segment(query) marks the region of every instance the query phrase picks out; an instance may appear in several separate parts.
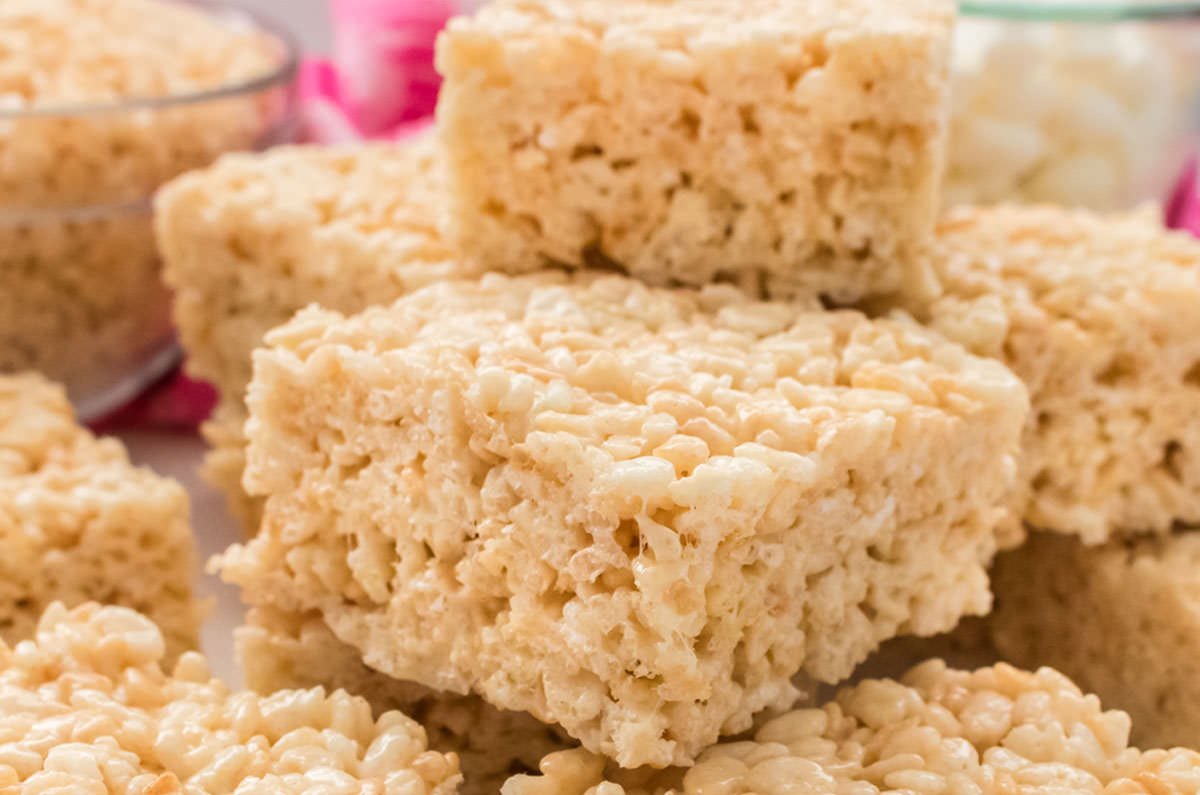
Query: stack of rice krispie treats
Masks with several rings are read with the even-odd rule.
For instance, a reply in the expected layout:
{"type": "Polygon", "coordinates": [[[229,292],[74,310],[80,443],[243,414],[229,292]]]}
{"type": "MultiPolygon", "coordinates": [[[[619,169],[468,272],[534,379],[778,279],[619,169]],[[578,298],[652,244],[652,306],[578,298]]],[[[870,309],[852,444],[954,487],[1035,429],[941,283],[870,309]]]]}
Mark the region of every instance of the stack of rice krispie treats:
{"type": "MultiPolygon", "coordinates": [[[[142,786],[244,792],[294,790],[503,793],[508,795],[829,792],[1190,792],[1200,790],[1200,754],[1130,747],[1130,721],[1049,668],[1030,674],[1001,663],[969,674],[930,660],[899,681],[870,678],[815,709],[795,709],[808,684],[839,684],[887,640],[943,634],[968,616],[987,616],[984,638],[1026,669],[1052,663],[1135,715],[1149,744],[1200,744],[1169,695],[1197,686],[1191,666],[1126,655],[1129,645],[1191,644],[1190,537],[1174,526],[1200,520],[1200,466],[1193,462],[1200,393],[1200,242],[1166,233],[1149,214],[1106,217],[1048,207],[963,208],[939,219],[953,1],[499,0],[444,32],[437,57],[446,82],[436,127],[408,141],[349,149],[295,148],[232,158],[178,180],[158,196],[157,231],[193,371],[221,389],[206,472],[230,497],[251,536],[213,563],[250,606],[237,648],[255,697],[221,692],[190,654],[166,677],[155,629],[120,609],[50,607],[35,640],[0,652],[0,687],[49,694],[50,669],[77,672],[110,698],[98,710],[126,714],[168,736],[199,700],[212,737],[191,737],[212,754],[148,756],[133,734],[106,741],[103,759],[41,740],[15,763],[0,754],[0,784],[70,785],[98,773],[142,786]],[[137,699],[113,683],[150,672],[159,695],[137,699]]],[[[28,703],[0,742],[16,742],[59,706],[28,703]]]]}

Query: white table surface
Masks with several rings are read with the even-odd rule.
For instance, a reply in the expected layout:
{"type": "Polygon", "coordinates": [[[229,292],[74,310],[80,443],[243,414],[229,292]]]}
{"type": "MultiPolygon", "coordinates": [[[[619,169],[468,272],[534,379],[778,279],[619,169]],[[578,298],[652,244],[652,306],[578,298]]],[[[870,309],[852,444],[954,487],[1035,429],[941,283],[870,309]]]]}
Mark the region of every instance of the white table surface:
{"type": "Polygon", "coordinates": [[[233,655],[232,629],[241,623],[244,611],[238,589],[224,584],[216,577],[204,573],[204,566],[208,559],[244,537],[240,527],[228,512],[222,495],[203,482],[197,474],[206,446],[197,435],[131,432],[118,435],[126,444],[135,463],[147,466],[162,475],[172,477],[181,482],[191,495],[192,521],[197,540],[197,589],[201,598],[215,598],[215,609],[205,627],[202,642],[213,673],[236,689],[241,689],[243,680],[233,655]]]}

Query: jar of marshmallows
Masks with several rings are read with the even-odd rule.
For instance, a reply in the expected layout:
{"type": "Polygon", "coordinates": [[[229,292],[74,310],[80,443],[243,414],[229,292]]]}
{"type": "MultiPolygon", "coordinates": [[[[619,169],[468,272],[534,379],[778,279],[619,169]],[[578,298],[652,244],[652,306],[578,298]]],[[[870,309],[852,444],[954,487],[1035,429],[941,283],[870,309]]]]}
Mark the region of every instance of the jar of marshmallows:
{"type": "Polygon", "coordinates": [[[64,383],[82,418],[93,419],[120,405],[173,366],[178,359],[170,318],[170,295],[163,282],[153,234],[152,198],[159,185],[185,171],[204,166],[225,152],[260,148],[292,139],[296,124],[295,85],[298,51],[283,32],[219,0],[0,0],[0,372],[36,370],[64,383]]]}
{"type": "Polygon", "coordinates": [[[952,67],[954,92],[950,145],[944,194],[947,203],[1045,202],[1103,210],[1125,209],[1149,201],[1165,201],[1192,158],[1200,131],[1200,2],[1170,3],[1079,1],[971,2],[962,2],[952,67]]]}

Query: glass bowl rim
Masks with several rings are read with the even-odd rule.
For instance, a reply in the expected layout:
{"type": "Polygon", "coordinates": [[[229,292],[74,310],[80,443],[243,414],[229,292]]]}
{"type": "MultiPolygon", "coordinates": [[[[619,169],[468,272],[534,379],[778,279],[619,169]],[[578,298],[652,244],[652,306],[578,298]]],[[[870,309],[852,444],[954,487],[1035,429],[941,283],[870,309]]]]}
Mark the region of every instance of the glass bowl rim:
{"type": "Polygon", "coordinates": [[[209,15],[236,15],[249,22],[254,31],[274,39],[281,49],[279,61],[271,70],[253,78],[182,93],[157,96],[134,96],[90,104],[39,105],[18,109],[0,109],[0,121],[14,121],[26,119],[93,116],[124,113],[143,110],[154,111],[183,106],[200,104],[254,94],[292,83],[299,73],[301,49],[298,41],[290,30],[270,17],[236,2],[228,0],[170,0],[179,5],[189,6],[209,15]]]}
{"type": "Polygon", "coordinates": [[[1049,2],[1031,2],[1027,0],[960,0],[959,9],[964,17],[989,17],[999,19],[1027,20],[1027,22],[1137,22],[1168,22],[1173,19],[1200,18],[1200,0],[1167,2],[1071,2],[1064,0],[1049,2]]]}
{"type": "Polygon", "coordinates": [[[1191,18],[1200,19],[1200,0],[1189,2],[1163,2],[1147,3],[1125,2],[1069,2],[1062,0],[1041,3],[1018,0],[963,0],[959,3],[961,14],[965,17],[1025,21],[1099,23],[1129,21],[1163,22],[1191,18]]]}

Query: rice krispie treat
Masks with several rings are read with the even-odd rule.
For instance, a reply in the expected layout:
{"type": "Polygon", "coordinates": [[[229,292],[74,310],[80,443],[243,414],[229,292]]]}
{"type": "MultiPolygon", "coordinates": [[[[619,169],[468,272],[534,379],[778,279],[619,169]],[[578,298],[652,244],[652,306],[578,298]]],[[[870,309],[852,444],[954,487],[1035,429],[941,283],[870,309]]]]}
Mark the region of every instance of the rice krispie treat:
{"type": "Polygon", "coordinates": [[[187,174],[166,187],[157,198],[157,235],[165,260],[166,277],[176,292],[175,317],[193,374],[217,385],[222,403],[204,433],[215,449],[206,460],[207,477],[224,490],[248,527],[257,527],[258,503],[246,497],[240,485],[244,459],[244,393],[251,376],[251,353],[266,333],[312,302],[348,314],[393,300],[418,287],[467,273],[436,229],[445,201],[435,139],[425,134],[411,143],[342,148],[291,147],[260,155],[230,155],[207,170],[187,174]]]}
{"type": "Polygon", "coordinates": [[[936,302],[906,304],[919,319],[977,354],[1001,359],[1026,382],[1033,406],[1023,444],[1024,518],[1034,526],[1077,534],[1087,543],[1100,543],[1117,531],[1166,531],[1176,522],[1200,522],[1200,311],[1200,243],[1185,233],[1166,232],[1152,214],[1104,215],[1046,207],[1014,207],[954,210],[940,224],[934,258],[946,294],[936,302]]]}
{"type": "Polygon", "coordinates": [[[991,606],[984,567],[995,551],[1028,398],[1019,382],[997,362],[978,359],[910,322],[873,322],[856,313],[807,311],[807,305],[753,302],[730,286],[696,292],[657,290],[625,277],[542,275],[514,279],[493,274],[476,283],[444,283],[350,319],[312,308],[267,337],[250,390],[248,489],[267,498],[263,529],[253,542],[226,554],[224,577],[245,587],[248,602],[321,612],[329,627],[377,670],[440,690],[478,693],[499,708],[529,712],[627,766],[686,763],[720,734],[742,732],[759,709],[789,707],[796,694],[788,679],[802,669],[824,681],[839,681],[881,641],[900,633],[933,634],[991,606]]]}
{"type": "Polygon", "coordinates": [[[1085,694],[1067,678],[1047,667],[1031,674],[1003,664],[970,673],[948,669],[939,659],[914,668],[901,680],[870,680],[843,690],[823,708],[796,710],[765,725],[751,741],[722,744],[707,750],[692,768],[639,779],[619,771],[606,777],[603,760],[581,751],[560,752],[543,760],[543,776],[515,776],[502,789],[503,795],[692,795],[760,793],[819,793],[833,795],[875,795],[886,792],[938,795],[945,793],[1090,793],[1112,795],[1191,793],[1200,790],[1200,753],[1184,749],[1142,751],[1129,745],[1130,719],[1124,712],[1102,710],[1099,698],[1085,694]]]}
{"type": "Polygon", "coordinates": [[[472,18],[453,20],[438,45],[438,67],[446,78],[439,112],[453,184],[452,237],[470,260],[535,269],[550,261],[579,265],[616,264],[649,283],[701,285],[725,278],[784,299],[817,290],[844,299],[903,290],[925,295],[937,289],[922,259],[912,256],[929,238],[939,201],[948,100],[948,60],[955,5],[949,0],[826,0],[800,3],[783,0],[575,0],[495,0],[472,18]]]}
{"type": "Polygon", "coordinates": [[[127,606],[143,612],[162,627],[171,657],[196,646],[203,611],[192,595],[194,548],[186,491],[177,483],[132,465],[121,443],[114,439],[97,439],[77,425],[62,390],[36,375],[0,376],[0,638],[10,643],[30,637],[45,606],[57,600],[72,606],[90,600],[127,606]]]}
{"type": "Polygon", "coordinates": [[[417,720],[427,732],[430,749],[455,754],[459,757],[464,777],[462,795],[495,795],[508,777],[523,772],[534,772],[544,756],[576,745],[559,729],[543,724],[526,714],[497,710],[478,697],[437,693],[421,686],[389,677],[366,666],[355,648],[338,640],[317,613],[295,614],[268,607],[250,609],[245,624],[236,631],[238,654],[249,687],[265,695],[284,689],[305,689],[320,686],[328,691],[343,690],[366,699],[377,715],[397,709],[417,720]]]}
{"type": "Polygon", "coordinates": [[[164,640],[152,623],[132,610],[88,604],[71,611],[56,603],[41,618],[35,639],[12,647],[0,646],[0,791],[28,793],[129,793],[135,795],[182,793],[193,795],[312,793],[451,795],[461,778],[456,757],[427,750],[425,733],[418,724],[397,711],[374,718],[367,702],[342,692],[286,691],[264,698],[251,693],[234,694],[210,675],[204,659],[194,652],[184,656],[169,675],[163,670],[164,640]]]}
{"type": "Polygon", "coordinates": [[[1200,702],[1200,533],[1186,532],[1088,548],[1072,538],[1049,534],[1034,535],[1026,547],[1000,557],[994,572],[998,609],[988,622],[999,653],[1021,665],[1053,665],[1111,704],[1129,712],[1135,721],[1135,738],[1140,744],[1200,746],[1200,718],[1194,706],[1200,702]]]}
{"type": "Polygon", "coordinates": [[[111,391],[153,364],[164,370],[172,338],[169,295],[162,283],[152,230],[150,199],[157,186],[177,174],[207,164],[221,152],[274,143],[287,133],[285,89],[268,81],[254,91],[200,101],[201,93],[275,75],[281,82],[285,56],[278,41],[183,4],[158,0],[4,0],[0,5],[0,373],[36,369],[64,383],[82,410],[92,415],[111,408],[111,391]],[[170,96],[171,104],[147,105],[170,96]]]}

